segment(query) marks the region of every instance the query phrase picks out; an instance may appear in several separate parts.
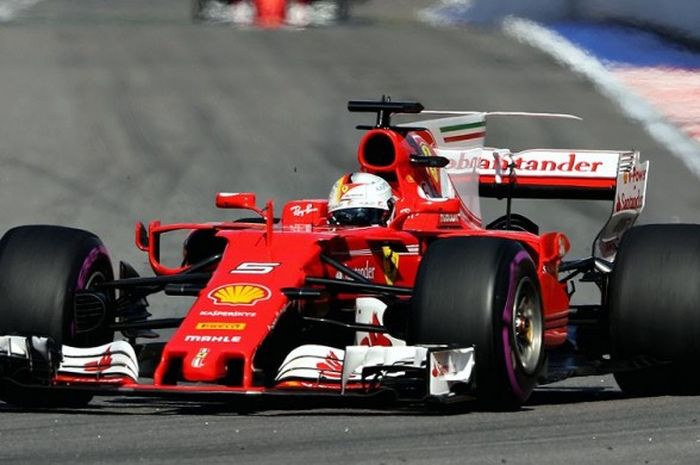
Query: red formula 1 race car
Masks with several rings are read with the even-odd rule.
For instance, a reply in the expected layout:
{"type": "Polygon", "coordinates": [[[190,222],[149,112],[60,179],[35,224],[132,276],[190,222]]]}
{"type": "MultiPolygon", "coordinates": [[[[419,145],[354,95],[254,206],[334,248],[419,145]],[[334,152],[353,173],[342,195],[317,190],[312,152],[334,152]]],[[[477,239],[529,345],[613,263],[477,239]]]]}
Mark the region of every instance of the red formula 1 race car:
{"type": "Polygon", "coordinates": [[[85,405],[94,395],[115,395],[213,398],[244,402],[277,396],[364,398],[378,396],[413,402],[451,402],[473,399],[496,409],[516,408],[527,400],[536,385],[579,375],[614,373],[623,390],[634,394],[699,390],[698,372],[685,366],[700,354],[699,274],[700,270],[700,227],[695,225],[658,225],[631,227],[644,205],[648,167],[635,152],[575,150],[528,150],[518,153],[482,147],[489,113],[457,112],[451,116],[397,125],[391,124],[392,113],[430,114],[417,102],[350,101],[349,110],[376,113],[376,125],[367,126],[358,148],[359,172],[340,178],[328,200],[302,200],[286,203],[277,219],[271,200],[261,209],[252,193],[218,194],[216,202],[220,208],[251,210],[260,216],[249,220],[202,224],[136,225],[136,246],[147,254],[155,275],[143,278],[123,262],[115,280],[110,259],[101,241],[89,232],[57,226],[23,226],[9,230],[0,241],[0,399],[19,406],[85,405]],[[540,233],[532,221],[510,211],[510,198],[584,198],[612,201],[612,214],[594,242],[590,258],[565,260],[570,240],[561,232],[540,233]],[[155,293],[195,298],[181,318],[150,318],[145,298],[155,293]],[[168,267],[160,260],[162,235],[188,229],[182,267],[168,267]],[[574,278],[596,283],[602,300],[584,306],[570,303],[574,278]],[[507,214],[484,226],[479,209],[479,196],[505,197],[507,214]],[[154,329],[175,328],[168,342],[148,342],[154,329]]]}
{"type": "Polygon", "coordinates": [[[222,22],[243,25],[252,25],[270,28],[285,26],[299,27],[327,25],[345,20],[349,17],[350,0],[192,0],[192,16],[195,21],[205,21],[222,22]]]}

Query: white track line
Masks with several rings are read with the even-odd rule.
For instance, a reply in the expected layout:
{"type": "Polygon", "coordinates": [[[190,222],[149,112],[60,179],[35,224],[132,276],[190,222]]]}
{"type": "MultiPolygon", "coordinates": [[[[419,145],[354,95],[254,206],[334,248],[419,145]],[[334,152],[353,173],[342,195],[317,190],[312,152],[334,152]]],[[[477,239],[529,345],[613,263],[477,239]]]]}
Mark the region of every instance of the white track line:
{"type": "Polygon", "coordinates": [[[558,61],[580,74],[590,79],[603,94],[618,104],[626,115],[640,122],[648,133],[684,163],[693,174],[700,178],[700,145],[678,128],[664,119],[663,115],[656,110],[652,105],[626,87],[609,72],[599,60],[579,48],[557,33],[529,20],[517,18],[508,18],[503,23],[504,32],[518,40],[540,49],[551,55],[558,61]]]}
{"type": "Polygon", "coordinates": [[[25,10],[33,6],[42,0],[0,0],[0,22],[7,22],[15,19],[18,14],[23,10],[25,10]]]}
{"type": "Polygon", "coordinates": [[[461,21],[467,21],[469,12],[473,5],[473,0],[441,0],[437,3],[429,7],[419,10],[417,14],[418,18],[426,22],[435,26],[453,25],[461,21]]]}

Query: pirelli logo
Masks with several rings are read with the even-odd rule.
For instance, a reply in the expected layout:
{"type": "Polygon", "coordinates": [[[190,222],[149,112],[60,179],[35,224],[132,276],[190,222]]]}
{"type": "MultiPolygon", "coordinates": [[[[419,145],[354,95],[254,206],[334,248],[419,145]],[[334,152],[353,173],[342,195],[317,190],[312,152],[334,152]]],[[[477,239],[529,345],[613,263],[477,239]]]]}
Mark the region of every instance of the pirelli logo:
{"type": "Polygon", "coordinates": [[[245,329],[247,323],[237,322],[201,322],[196,324],[196,330],[220,330],[237,331],[241,331],[245,329]]]}

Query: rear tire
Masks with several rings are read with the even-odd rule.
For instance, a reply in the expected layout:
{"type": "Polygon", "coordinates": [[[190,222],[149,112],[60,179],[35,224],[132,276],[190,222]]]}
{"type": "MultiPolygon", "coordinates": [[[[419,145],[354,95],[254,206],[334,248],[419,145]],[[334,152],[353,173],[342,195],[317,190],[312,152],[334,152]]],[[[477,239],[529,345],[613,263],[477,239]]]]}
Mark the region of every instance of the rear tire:
{"type": "Polygon", "coordinates": [[[694,368],[700,355],[700,257],[700,225],[668,225],[649,225],[632,228],[624,236],[619,248],[609,288],[610,328],[613,360],[621,361],[648,360],[665,362],[666,364],[615,373],[615,378],[623,392],[633,395],[700,394],[700,376],[694,368]]]}
{"type": "Polygon", "coordinates": [[[409,326],[409,342],[421,344],[454,344],[464,347],[475,346],[475,390],[478,401],[488,408],[500,410],[517,408],[527,400],[535,386],[544,363],[543,320],[539,283],[533,261],[525,249],[517,242],[495,238],[468,237],[439,240],[432,244],[422,260],[416,280],[409,326]]]}
{"type": "MultiPolygon", "coordinates": [[[[0,335],[44,336],[52,338],[56,343],[80,347],[98,346],[113,341],[113,331],[108,327],[110,316],[106,315],[101,324],[86,333],[77,333],[74,316],[73,299],[76,290],[86,289],[100,281],[108,281],[113,279],[112,265],[106,249],[97,236],[82,230],[63,227],[42,225],[17,227],[7,232],[0,241],[0,335]]],[[[0,399],[12,404],[28,407],[49,407],[85,405],[91,400],[91,395],[75,392],[43,392],[39,395],[29,388],[21,388],[10,382],[2,382],[0,386],[0,399]]]]}
{"type": "Polygon", "coordinates": [[[234,1],[230,0],[191,0],[191,17],[194,22],[221,21],[226,8],[228,6],[234,1]]]}
{"type": "Polygon", "coordinates": [[[350,0],[336,0],[337,6],[337,21],[348,21],[350,14],[350,0]]]}
{"type": "Polygon", "coordinates": [[[191,5],[191,17],[194,22],[198,22],[206,20],[205,13],[206,8],[208,5],[210,0],[192,0],[191,5]]]}

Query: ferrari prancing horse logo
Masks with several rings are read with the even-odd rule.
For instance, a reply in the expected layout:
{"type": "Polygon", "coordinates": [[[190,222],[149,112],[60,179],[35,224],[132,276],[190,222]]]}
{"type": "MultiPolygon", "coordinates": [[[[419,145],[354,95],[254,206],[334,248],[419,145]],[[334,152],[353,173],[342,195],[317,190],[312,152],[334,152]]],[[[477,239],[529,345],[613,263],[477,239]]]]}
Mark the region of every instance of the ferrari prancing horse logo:
{"type": "Polygon", "coordinates": [[[394,285],[397,278],[398,273],[399,259],[399,254],[390,247],[392,246],[383,246],[381,250],[382,250],[382,266],[386,281],[388,285],[394,285]]]}
{"type": "Polygon", "coordinates": [[[209,353],[209,349],[207,348],[200,348],[199,350],[191,362],[191,366],[194,368],[200,368],[204,367],[204,362],[209,353]]]}

